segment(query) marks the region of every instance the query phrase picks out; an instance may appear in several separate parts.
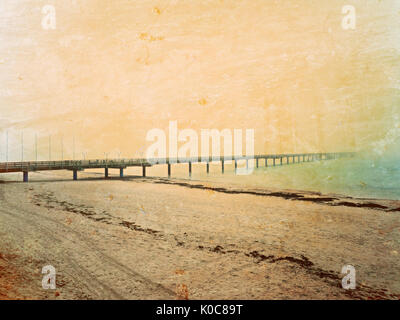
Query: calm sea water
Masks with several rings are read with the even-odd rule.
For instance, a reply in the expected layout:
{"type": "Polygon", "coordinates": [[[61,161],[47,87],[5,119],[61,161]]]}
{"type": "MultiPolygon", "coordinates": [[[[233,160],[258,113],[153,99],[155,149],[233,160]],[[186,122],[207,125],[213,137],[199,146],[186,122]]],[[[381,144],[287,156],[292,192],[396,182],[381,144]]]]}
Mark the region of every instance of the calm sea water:
{"type": "MultiPolygon", "coordinates": [[[[400,200],[400,160],[394,159],[383,159],[353,158],[287,165],[265,168],[263,160],[260,160],[260,168],[254,170],[251,175],[235,175],[233,165],[225,165],[225,174],[221,175],[221,164],[211,165],[209,176],[205,172],[205,164],[194,165],[192,179],[228,183],[235,186],[270,188],[316,191],[324,193],[334,193],[356,197],[389,199],[400,200]]],[[[173,176],[181,178],[188,178],[187,165],[173,165],[173,176]]],[[[157,171],[162,170],[167,171],[158,167],[157,171]]]]}

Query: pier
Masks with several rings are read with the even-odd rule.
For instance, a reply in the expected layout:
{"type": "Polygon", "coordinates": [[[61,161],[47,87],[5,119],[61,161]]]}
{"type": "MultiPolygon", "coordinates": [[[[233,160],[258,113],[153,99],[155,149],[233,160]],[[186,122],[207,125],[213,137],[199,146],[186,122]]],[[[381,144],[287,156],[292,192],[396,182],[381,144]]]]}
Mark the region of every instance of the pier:
{"type": "Polygon", "coordinates": [[[0,163],[0,173],[8,173],[23,172],[23,182],[28,182],[29,178],[29,172],[61,170],[68,170],[72,171],[72,180],[78,180],[78,172],[87,169],[104,169],[104,177],[108,179],[109,173],[109,169],[119,169],[119,175],[122,179],[124,175],[124,169],[131,167],[142,167],[142,176],[146,177],[146,167],[157,165],[167,165],[168,177],[172,177],[172,165],[178,163],[188,163],[188,174],[191,178],[192,170],[192,164],[199,163],[205,164],[206,172],[209,173],[209,163],[221,162],[221,173],[223,174],[225,170],[225,163],[232,161],[234,164],[236,173],[238,166],[238,161],[246,160],[246,167],[249,168],[249,161],[255,161],[255,167],[258,168],[263,162],[265,167],[270,167],[296,164],[304,162],[308,162],[328,160],[353,157],[355,153],[351,152],[339,152],[337,153],[313,153],[291,154],[274,154],[247,156],[240,156],[228,157],[224,156],[205,159],[202,157],[169,159],[171,158],[139,159],[116,159],[76,160],[54,161],[35,161],[13,162],[4,162],[0,163]]]}

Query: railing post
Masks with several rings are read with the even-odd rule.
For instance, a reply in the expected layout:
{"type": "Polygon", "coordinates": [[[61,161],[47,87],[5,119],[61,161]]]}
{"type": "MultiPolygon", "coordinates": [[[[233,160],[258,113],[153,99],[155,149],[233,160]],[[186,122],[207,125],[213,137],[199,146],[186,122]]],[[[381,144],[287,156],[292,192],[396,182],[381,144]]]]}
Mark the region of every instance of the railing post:
{"type": "Polygon", "coordinates": [[[144,164],[142,167],[142,176],[145,177],[146,177],[146,167],[144,164]]]}
{"type": "Polygon", "coordinates": [[[268,167],[268,159],[266,156],[265,161],[265,167],[268,167]]]}
{"type": "Polygon", "coordinates": [[[108,169],[106,166],[105,171],[105,178],[108,178],[108,169]]]}
{"type": "Polygon", "coordinates": [[[73,170],[73,180],[77,180],[77,170],[73,170]]]}
{"type": "Polygon", "coordinates": [[[221,163],[221,169],[223,175],[224,173],[224,160],[222,160],[221,163]]]}
{"type": "Polygon", "coordinates": [[[171,165],[172,164],[168,163],[168,178],[172,177],[171,176],[171,165]]]}
{"type": "Polygon", "coordinates": [[[189,177],[193,176],[192,175],[192,164],[193,163],[189,162],[189,177]]]}
{"type": "Polygon", "coordinates": [[[28,171],[23,171],[23,182],[28,182],[28,171]]]}
{"type": "Polygon", "coordinates": [[[207,162],[206,165],[206,171],[208,175],[209,173],[209,162],[207,162]]]}
{"type": "Polygon", "coordinates": [[[122,168],[120,168],[120,178],[123,178],[124,174],[124,169],[122,168]]]}

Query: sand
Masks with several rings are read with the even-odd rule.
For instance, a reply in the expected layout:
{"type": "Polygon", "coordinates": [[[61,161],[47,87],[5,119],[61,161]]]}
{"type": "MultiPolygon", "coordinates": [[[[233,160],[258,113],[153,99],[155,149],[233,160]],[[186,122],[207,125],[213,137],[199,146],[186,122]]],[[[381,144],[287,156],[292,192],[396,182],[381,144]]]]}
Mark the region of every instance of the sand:
{"type": "Polygon", "coordinates": [[[30,173],[30,183],[17,182],[18,174],[0,175],[0,194],[0,299],[400,299],[400,201],[362,199],[289,190],[272,190],[241,188],[220,183],[207,183],[193,180],[131,177],[103,179],[96,173],[80,173],[80,181],[72,181],[70,172],[30,173]],[[41,269],[46,265],[53,265],[57,271],[56,290],[43,290],[41,269]],[[342,267],[349,264],[356,268],[356,290],[346,290],[341,287],[342,267]]]}

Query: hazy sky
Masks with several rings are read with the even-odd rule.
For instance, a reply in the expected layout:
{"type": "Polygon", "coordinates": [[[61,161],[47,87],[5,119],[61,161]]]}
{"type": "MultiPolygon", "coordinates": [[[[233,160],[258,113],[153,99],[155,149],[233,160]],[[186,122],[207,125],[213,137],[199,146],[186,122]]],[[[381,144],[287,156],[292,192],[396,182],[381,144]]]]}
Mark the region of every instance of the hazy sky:
{"type": "Polygon", "coordinates": [[[105,151],[115,156],[120,152],[127,157],[149,144],[145,140],[147,131],[154,128],[167,129],[169,121],[177,120],[180,129],[191,128],[199,132],[201,128],[255,129],[255,144],[257,153],[355,150],[379,146],[390,149],[400,136],[399,76],[400,72],[400,1],[392,0],[337,1],[333,0],[246,0],[188,0],[184,1],[102,0],[0,0],[0,159],[4,162],[5,132],[9,131],[10,157],[19,161],[21,134],[23,130],[26,158],[34,158],[34,135],[38,136],[40,158],[48,158],[48,136],[51,135],[53,158],[60,157],[62,135],[65,157],[71,157],[73,135],[76,142],[76,153],[87,152],[89,158],[103,157],[105,151]],[[356,9],[356,30],[343,30],[343,5],[353,5],[356,9]],[[44,5],[53,5],[56,11],[56,30],[45,30],[42,26],[44,5]]]}

